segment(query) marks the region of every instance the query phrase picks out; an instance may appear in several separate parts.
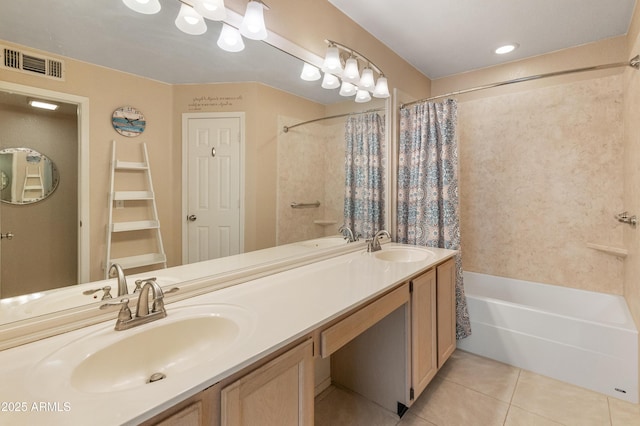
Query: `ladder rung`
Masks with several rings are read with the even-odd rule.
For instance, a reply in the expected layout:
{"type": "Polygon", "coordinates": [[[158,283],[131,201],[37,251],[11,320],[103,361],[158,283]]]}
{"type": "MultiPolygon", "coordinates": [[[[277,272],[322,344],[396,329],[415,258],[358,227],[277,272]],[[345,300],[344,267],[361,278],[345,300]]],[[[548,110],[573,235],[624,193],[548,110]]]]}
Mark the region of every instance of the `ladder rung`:
{"type": "Polygon", "coordinates": [[[154,198],[153,192],[149,191],[115,191],[114,194],[114,200],[149,200],[154,198]]]}
{"type": "Polygon", "coordinates": [[[159,221],[149,220],[142,221],[137,221],[121,222],[113,223],[112,232],[123,232],[130,231],[151,229],[155,229],[159,228],[159,221]]]}
{"type": "Polygon", "coordinates": [[[149,253],[151,254],[138,255],[119,258],[110,259],[110,264],[117,263],[124,269],[128,269],[145,266],[162,263],[166,263],[166,256],[161,253],[149,253]]]}
{"type": "Polygon", "coordinates": [[[24,187],[24,190],[42,190],[43,188],[43,186],[39,185],[28,185],[24,187]]]}
{"type": "Polygon", "coordinates": [[[27,174],[26,177],[31,178],[40,178],[40,175],[38,174],[27,174]]]}
{"type": "Polygon", "coordinates": [[[130,162],[118,160],[116,160],[116,163],[115,168],[121,170],[146,170],[148,169],[148,165],[146,163],[142,162],[130,162]]]}

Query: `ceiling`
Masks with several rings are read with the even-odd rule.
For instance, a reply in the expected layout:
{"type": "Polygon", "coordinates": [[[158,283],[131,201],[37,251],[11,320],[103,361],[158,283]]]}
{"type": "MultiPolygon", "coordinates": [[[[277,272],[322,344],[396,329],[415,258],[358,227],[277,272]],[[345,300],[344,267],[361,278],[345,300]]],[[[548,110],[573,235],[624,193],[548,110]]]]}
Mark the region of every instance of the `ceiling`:
{"type": "MultiPolygon", "coordinates": [[[[0,40],[5,40],[64,56],[174,84],[256,81],[326,104],[345,100],[334,91],[321,89],[318,82],[305,82],[300,79],[301,64],[299,60],[264,43],[245,39],[246,49],[239,53],[227,53],[215,45],[219,32],[219,23],[208,21],[209,30],[203,36],[189,36],[179,31],[173,23],[181,4],[176,0],[161,0],[162,9],[157,15],[144,15],[131,11],[120,0],[29,0],[27,8],[24,1],[4,1],[0,1],[0,40]]],[[[433,79],[626,34],[636,0],[427,0],[313,0],[330,2],[427,76],[433,79]],[[492,51],[503,42],[517,42],[521,47],[509,55],[497,56],[492,51]]],[[[272,8],[267,14],[278,13],[272,8]]]]}
{"type": "Polygon", "coordinates": [[[636,0],[423,0],[327,0],[428,77],[434,79],[515,60],[526,58],[626,34],[628,30],[636,0]],[[510,54],[500,56],[492,52],[500,45],[515,42],[521,46],[510,54]]]}

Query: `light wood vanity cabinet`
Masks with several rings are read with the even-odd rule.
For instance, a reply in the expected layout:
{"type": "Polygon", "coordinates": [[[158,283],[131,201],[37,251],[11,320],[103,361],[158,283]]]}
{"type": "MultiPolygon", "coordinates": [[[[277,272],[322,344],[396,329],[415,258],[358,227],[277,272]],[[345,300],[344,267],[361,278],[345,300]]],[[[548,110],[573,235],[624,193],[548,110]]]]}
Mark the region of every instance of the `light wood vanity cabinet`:
{"type": "Polygon", "coordinates": [[[411,281],[411,375],[412,391],[409,399],[415,399],[427,386],[438,370],[437,353],[437,309],[436,305],[437,293],[436,269],[432,269],[411,281]]]}
{"type": "MultiPolygon", "coordinates": [[[[404,283],[369,303],[318,329],[313,333],[319,344],[319,355],[325,358],[331,356],[332,380],[349,388],[390,410],[402,414],[419,396],[455,349],[456,308],[455,303],[455,259],[450,259],[404,283]]],[[[291,349],[273,355],[256,368],[251,367],[192,397],[148,421],[145,425],[180,426],[203,425],[242,426],[289,426],[312,425],[314,413],[314,339],[309,338],[291,349]]]]}
{"type": "Polygon", "coordinates": [[[255,425],[268,426],[292,426],[312,425],[314,413],[314,392],[313,343],[310,339],[279,356],[265,365],[239,379],[222,389],[221,394],[221,426],[251,426],[255,425]]]}
{"type": "Polygon", "coordinates": [[[321,333],[321,356],[331,355],[331,375],[332,381],[356,392],[384,407],[401,415],[420,395],[455,349],[455,261],[451,259],[421,274],[333,325],[321,333]],[[352,324],[357,324],[361,328],[356,330],[352,324]]]}
{"type": "Polygon", "coordinates": [[[455,332],[456,328],[455,283],[455,259],[452,258],[412,280],[411,317],[412,377],[413,391],[412,400],[416,399],[454,351],[456,346],[455,332]]]}
{"type": "Polygon", "coordinates": [[[218,416],[219,411],[220,389],[218,383],[181,402],[166,410],[160,414],[145,422],[140,426],[215,426],[219,425],[218,416]]]}
{"type": "Polygon", "coordinates": [[[242,425],[247,426],[259,425],[264,426],[300,426],[313,424],[314,402],[313,339],[307,340],[246,374],[238,373],[239,378],[231,378],[215,385],[170,408],[142,424],[144,426],[238,426],[242,425]]]}
{"type": "Polygon", "coordinates": [[[441,368],[444,363],[454,351],[456,347],[456,300],[455,289],[456,279],[455,258],[452,258],[440,265],[436,268],[437,280],[437,287],[436,291],[437,303],[437,368],[441,368]]]}

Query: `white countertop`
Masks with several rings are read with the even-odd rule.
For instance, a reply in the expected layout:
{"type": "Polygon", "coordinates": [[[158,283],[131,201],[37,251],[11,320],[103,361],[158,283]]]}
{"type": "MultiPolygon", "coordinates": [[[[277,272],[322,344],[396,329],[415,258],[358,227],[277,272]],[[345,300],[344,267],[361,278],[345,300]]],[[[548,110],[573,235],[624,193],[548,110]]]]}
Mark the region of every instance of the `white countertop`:
{"type": "MultiPolygon", "coordinates": [[[[113,320],[0,352],[0,425],[56,425],[87,424],[98,425],[135,424],[147,419],[180,401],[210,386],[314,330],[323,324],[403,282],[408,278],[453,256],[456,251],[428,248],[436,255],[421,262],[389,262],[376,259],[370,254],[360,251],[321,261],[167,305],[168,318],[124,331],[114,331],[116,312],[113,320]],[[230,304],[243,308],[251,322],[249,335],[226,353],[219,353],[209,362],[198,365],[158,382],[132,389],[102,393],[82,392],[72,387],[69,377],[54,383],[39,371],[38,365],[53,353],[74,341],[93,335],[124,337],[167,320],[182,307],[203,304],[230,304]],[[15,412],[16,408],[24,408],[23,412],[15,412]]],[[[391,248],[399,244],[383,244],[383,250],[391,248]]]]}

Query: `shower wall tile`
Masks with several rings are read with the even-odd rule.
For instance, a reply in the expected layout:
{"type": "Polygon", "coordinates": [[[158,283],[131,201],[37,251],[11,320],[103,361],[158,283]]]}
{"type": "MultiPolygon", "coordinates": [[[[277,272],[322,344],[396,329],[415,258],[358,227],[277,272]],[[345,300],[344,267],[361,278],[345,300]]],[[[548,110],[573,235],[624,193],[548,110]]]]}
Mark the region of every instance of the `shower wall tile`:
{"type": "Polygon", "coordinates": [[[587,248],[587,242],[623,247],[623,228],[612,217],[623,209],[623,176],[622,75],[617,75],[459,103],[458,125],[460,166],[461,231],[464,269],[471,271],[609,293],[623,294],[623,263],[619,258],[587,248]]]}
{"type": "MultiPolygon", "coordinates": [[[[344,185],[344,123],[333,125],[316,124],[312,123],[292,129],[287,133],[279,133],[278,139],[277,225],[276,240],[278,245],[301,241],[336,234],[342,220],[344,185]],[[290,207],[291,202],[308,203],[320,200],[321,208],[312,208],[294,209],[290,207]],[[322,226],[313,223],[317,220],[335,220],[338,224],[330,226],[322,226]]],[[[290,117],[279,117],[280,128],[286,123],[303,121],[290,117]]]]}
{"type": "MultiPolygon", "coordinates": [[[[625,127],[624,150],[624,170],[625,174],[624,201],[624,210],[628,210],[632,214],[640,216],[640,71],[629,68],[624,72],[624,121],[625,127]]],[[[629,253],[625,261],[625,271],[624,294],[637,325],[640,326],[640,227],[633,228],[628,225],[623,225],[625,246],[629,253]]],[[[635,40],[630,40],[629,45],[634,56],[640,50],[640,36],[635,40]]],[[[640,12],[636,11],[634,19],[640,20],[640,12]]]]}

